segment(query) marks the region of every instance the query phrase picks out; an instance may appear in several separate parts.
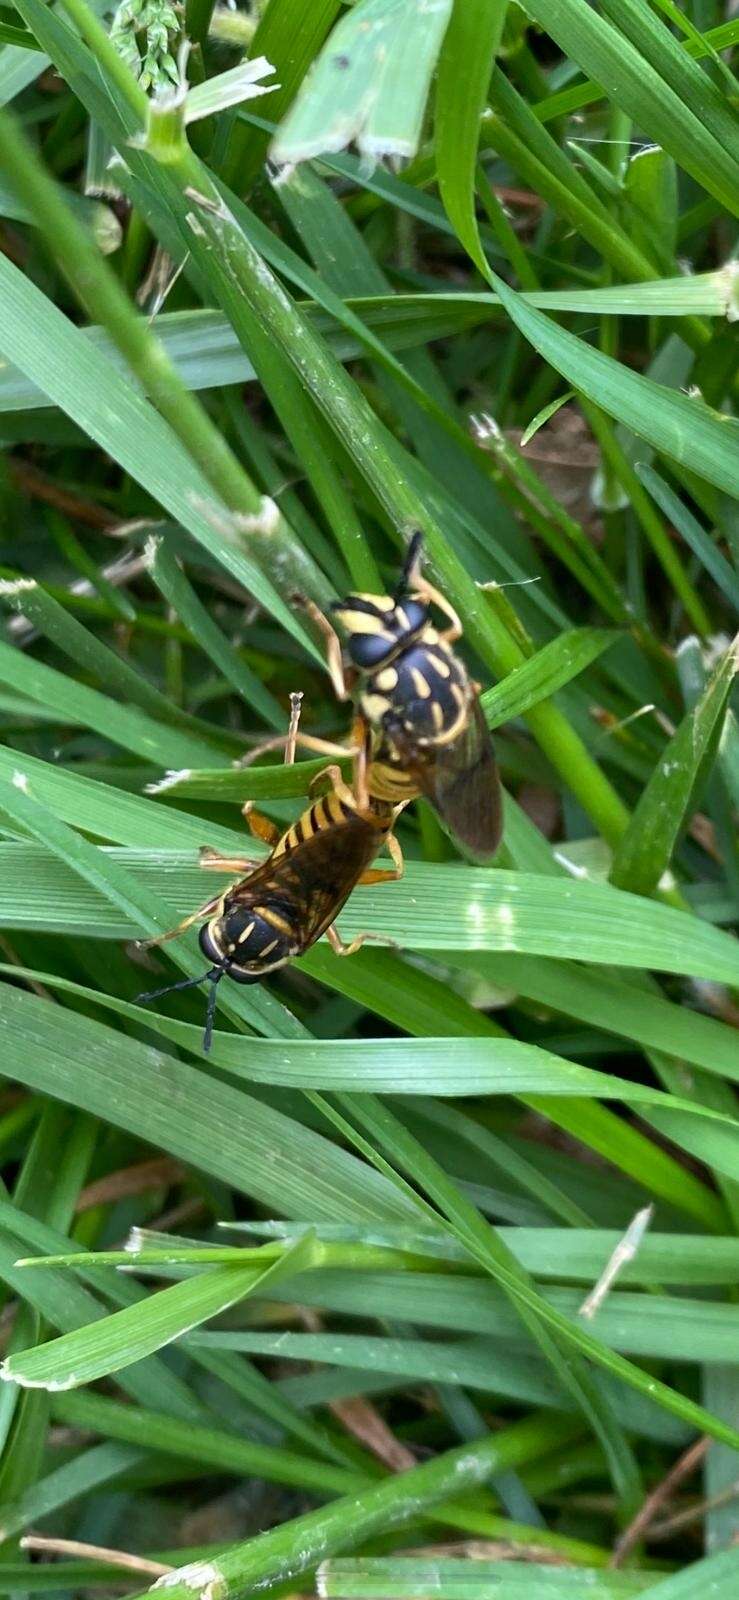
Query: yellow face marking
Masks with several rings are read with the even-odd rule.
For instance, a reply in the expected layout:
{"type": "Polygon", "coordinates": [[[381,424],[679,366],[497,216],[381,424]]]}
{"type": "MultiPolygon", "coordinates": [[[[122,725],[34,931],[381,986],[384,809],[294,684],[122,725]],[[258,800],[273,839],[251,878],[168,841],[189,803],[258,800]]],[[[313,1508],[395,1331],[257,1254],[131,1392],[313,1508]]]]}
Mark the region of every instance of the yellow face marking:
{"type": "Polygon", "coordinates": [[[410,671],[414,687],[417,695],[422,699],[429,698],[431,694],[431,689],[429,684],[424,676],[418,668],[411,667],[410,671]]]}
{"type": "Polygon", "coordinates": [[[384,630],[378,617],[361,611],[352,611],[351,608],[337,612],[341,617],[345,627],[349,633],[368,634],[376,634],[390,645],[395,643],[393,636],[384,630]]]}
{"type": "Polygon", "coordinates": [[[248,941],[255,927],[255,922],[253,919],[240,934],[237,943],[242,944],[248,941]]]}
{"type": "Polygon", "coordinates": [[[349,605],[354,598],[366,602],[382,610],[387,611],[393,609],[394,603],[392,597],[386,594],[379,595],[356,591],[348,597],[349,605]]]}
{"type": "Polygon", "coordinates": [[[396,669],[392,666],[388,666],[375,676],[374,681],[377,688],[383,691],[391,691],[396,687],[398,680],[398,675],[396,669]]]}
{"type": "Polygon", "coordinates": [[[377,722],[381,721],[385,713],[390,707],[390,702],[383,696],[379,694],[369,694],[362,697],[362,708],[370,722],[377,722]]]}

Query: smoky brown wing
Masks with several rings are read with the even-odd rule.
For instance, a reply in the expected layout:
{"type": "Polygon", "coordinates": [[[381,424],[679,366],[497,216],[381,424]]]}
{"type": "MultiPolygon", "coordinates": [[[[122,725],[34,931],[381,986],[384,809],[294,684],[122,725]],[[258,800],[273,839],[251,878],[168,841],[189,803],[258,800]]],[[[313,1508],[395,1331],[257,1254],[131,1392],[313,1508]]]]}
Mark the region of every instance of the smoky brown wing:
{"type": "Polygon", "coordinates": [[[430,800],[449,829],[466,850],[481,860],[490,858],[498,847],[502,834],[502,795],[493,744],[479,701],[476,697],[471,706],[469,719],[459,736],[449,744],[430,749],[426,760],[409,758],[409,767],[422,793],[430,800]]]}
{"type": "Polygon", "coordinates": [[[357,816],[318,832],[272,863],[269,878],[275,898],[287,888],[294,903],[300,906],[301,949],[306,950],[321,936],[334,920],[360,877],[375,855],[381,841],[375,829],[357,816]]]}

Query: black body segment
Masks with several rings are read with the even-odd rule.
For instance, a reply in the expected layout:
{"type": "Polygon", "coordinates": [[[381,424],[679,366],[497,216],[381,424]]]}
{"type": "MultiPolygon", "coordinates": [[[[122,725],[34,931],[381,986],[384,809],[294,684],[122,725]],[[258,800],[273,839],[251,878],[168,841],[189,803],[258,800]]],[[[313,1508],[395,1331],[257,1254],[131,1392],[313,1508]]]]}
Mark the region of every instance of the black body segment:
{"type": "Polygon", "coordinates": [[[209,959],[225,961],[227,974],[242,982],[256,982],[310,948],[334,920],[391,829],[392,811],[380,807],[367,816],[351,809],[333,793],[314,803],[279,840],[268,860],[227,892],[216,916],[200,931],[201,948],[209,959]]]}
{"type": "Polygon", "coordinates": [[[331,607],[346,629],[347,680],[353,684],[360,714],[372,734],[367,782],[369,794],[390,803],[405,803],[420,793],[428,798],[461,844],[476,857],[487,860],[499,846],[502,829],[501,792],[493,746],[479,702],[479,688],[452,647],[461,632],[461,625],[443,596],[426,583],[417,569],[421,540],[416,536],[411,542],[402,576],[394,595],[351,594],[331,607]],[[432,623],[430,605],[436,605],[451,625],[442,631],[432,623]]]}
{"type": "MultiPolygon", "coordinates": [[[[360,807],[342,781],[338,767],[329,769],[335,787],[311,805],[280,837],[268,821],[251,813],[252,830],[273,843],[269,857],[219,896],[207,902],[164,938],[172,938],[203,917],[208,917],[199,934],[200,947],[210,966],[200,977],[186,979],[137,997],[142,1002],[158,999],[162,995],[207,981],[210,985],[203,1049],[210,1050],[214,1022],[217,984],[226,976],[241,984],[258,983],[310,948],[326,932],[337,954],[350,954],[363,942],[364,934],[345,947],[332,925],[354,887],[365,878],[370,882],[401,875],[402,857],[392,833],[395,811],[389,804],[375,799],[360,807]],[[369,870],[376,854],[386,840],[395,864],[395,871],[369,870]]],[[[226,860],[207,850],[203,864],[229,867],[226,860]]]]}

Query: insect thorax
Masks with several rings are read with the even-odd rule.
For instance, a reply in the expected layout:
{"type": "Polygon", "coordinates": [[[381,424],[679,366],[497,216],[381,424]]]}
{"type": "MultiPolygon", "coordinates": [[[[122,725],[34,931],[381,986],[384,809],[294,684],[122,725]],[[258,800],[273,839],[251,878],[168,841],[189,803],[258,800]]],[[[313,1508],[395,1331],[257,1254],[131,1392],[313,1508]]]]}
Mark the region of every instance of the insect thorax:
{"type": "Polygon", "coordinates": [[[383,666],[369,677],[361,692],[360,701],[362,712],[372,725],[384,731],[391,745],[394,732],[401,733],[404,741],[410,740],[421,745],[443,743],[455,736],[464,724],[471,692],[470,682],[463,664],[436,634],[430,641],[428,628],[423,637],[395,656],[391,664],[383,666]]]}

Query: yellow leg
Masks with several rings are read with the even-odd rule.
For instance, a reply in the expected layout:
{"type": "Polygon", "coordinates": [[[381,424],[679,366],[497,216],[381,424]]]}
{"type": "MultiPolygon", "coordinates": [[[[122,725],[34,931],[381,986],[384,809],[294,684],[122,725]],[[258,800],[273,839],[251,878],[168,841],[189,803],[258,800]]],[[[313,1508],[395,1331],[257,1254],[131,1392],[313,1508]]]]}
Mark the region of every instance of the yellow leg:
{"type": "Polygon", "coordinates": [[[252,801],[247,801],[242,808],[242,813],[252,834],[272,847],[277,843],[281,836],[280,830],[271,820],[255,809],[252,801]]]}
{"type": "Polygon", "coordinates": [[[316,774],[309,787],[309,794],[313,794],[314,790],[328,779],[332,789],[342,801],[353,809],[357,809],[357,802],[354,792],[344,780],[339,767],[335,764],[330,764],[320,772],[316,774]]]}
{"type": "Polygon", "coordinates": [[[438,636],[447,643],[452,643],[461,637],[463,630],[459,616],[446,598],[438,590],[419,575],[415,582],[413,591],[421,600],[430,605],[435,605],[449,620],[450,626],[438,636]]]}
{"type": "Polygon", "coordinates": [[[259,864],[252,858],[225,856],[210,847],[202,846],[199,852],[199,866],[206,870],[218,871],[242,875],[252,870],[259,864]]]}
{"type": "Polygon", "coordinates": [[[180,936],[198,921],[211,916],[217,911],[223,897],[219,895],[210,899],[185,918],[174,928],[164,934],[141,940],[136,941],[138,948],[151,948],[162,944],[180,936]]]}
{"type": "Polygon", "coordinates": [[[393,862],[392,869],[384,868],[370,867],[358,878],[358,886],[368,886],[386,882],[400,881],[404,872],[404,860],[401,847],[398,840],[393,834],[389,834],[384,842],[393,862]]]}
{"type": "Polygon", "coordinates": [[[367,942],[376,941],[393,948],[398,948],[396,942],[381,935],[365,932],[359,933],[348,945],[343,941],[334,926],[330,926],[326,931],[326,936],[334,953],[340,956],[349,956],[355,954],[367,942]]]}
{"type": "Polygon", "coordinates": [[[342,702],[350,698],[351,686],[347,681],[347,674],[344,667],[341,645],[335,629],[313,601],[305,596],[296,596],[296,602],[300,604],[323,637],[326,651],[326,665],[336,697],[342,702]]]}
{"type": "MultiPolygon", "coordinates": [[[[292,744],[293,756],[297,747],[315,753],[338,757],[353,757],[356,753],[352,746],[297,732],[292,744]]],[[[257,745],[238,761],[238,765],[244,767],[252,765],[257,759],[273,750],[283,749],[286,753],[290,745],[290,733],[273,736],[257,745]]]]}
{"type": "Polygon", "coordinates": [[[290,694],[291,713],[284,755],[284,764],[294,764],[296,746],[303,696],[303,691],[290,694]]]}

